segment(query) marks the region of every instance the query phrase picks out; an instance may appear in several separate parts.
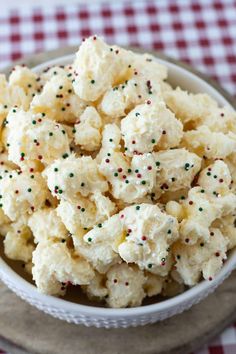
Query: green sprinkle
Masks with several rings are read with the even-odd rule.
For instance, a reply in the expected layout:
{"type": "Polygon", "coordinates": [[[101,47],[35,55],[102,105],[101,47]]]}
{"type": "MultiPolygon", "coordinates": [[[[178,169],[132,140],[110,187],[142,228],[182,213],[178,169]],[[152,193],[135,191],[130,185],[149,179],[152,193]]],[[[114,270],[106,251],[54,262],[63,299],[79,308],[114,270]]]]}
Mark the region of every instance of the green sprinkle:
{"type": "Polygon", "coordinates": [[[155,144],[156,140],[154,139],[151,140],[152,144],[155,144]]]}
{"type": "Polygon", "coordinates": [[[117,171],[116,173],[115,171],[114,176],[117,177],[118,175],[117,171]]]}
{"type": "Polygon", "coordinates": [[[30,192],[33,190],[30,188],[29,187],[27,191],[30,192]]]}
{"type": "Polygon", "coordinates": [[[140,206],[136,206],[136,210],[140,210],[140,206]]]}
{"type": "Polygon", "coordinates": [[[72,131],[74,133],[76,133],[76,129],[74,127],[72,131]]]}
{"type": "Polygon", "coordinates": [[[186,198],[183,196],[181,196],[180,199],[183,200],[186,198]]]}
{"type": "Polygon", "coordinates": [[[59,194],[62,194],[63,192],[60,188],[58,191],[59,194]]]}
{"type": "Polygon", "coordinates": [[[152,268],[152,264],[148,264],[148,268],[151,269],[152,268]]]}
{"type": "Polygon", "coordinates": [[[142,183],[141,184],[145,185],[146,183],[146,181],[144,180],[140,182],[142,183]]]}
{"type": "Polygon", "coordinates": [[[62,130],[62,133],[65,134],[66,133],[65,130],[62,130]]]}
{"type": "Polygon", "coordinates": [[[98,225],[99,228],[102,228],[102,224],[100,222],[98,225]]]}
{"type": "Polygon", "coordinates": [[[33,120],[32,123],[34,126],[36,124],[36,120],[33,120]]]}
{"type": "Polygon", "coordinates": [[[136,168],[135,173],[138,173],[140,171],[137,169],[136,168]]]}
{"type": "Polygon", "coordinates": [[[13,113],[16,113],[16,111],[17,110],[13,109],[13,113]]]}
{"type": "Polygon", "coordinates": [[[198,210],[201,212],[202,210],[203,212],[203,208],[201,206],[198,210]]]}
{"type": "Polygon", "coordinates": [[[42,117],[45,117],[46,114],[44,113],[42,113],[42,117]]]}
{"type": "Polygon", "coordinates": [[[160,167],[160,162],[158,160],[156,163],[157,168],[159,165],[160,167]]]}
{"type": "Polygon", "coordinates": [[[131,173],[133,171],[130,169],[128,169],[128,173],[131,173]]]}
{"type": "Polygon", "coordinates": [[[51,132],[49,132],[49,136],[53,136],[53,133],[51,132]]]}
{"type": "Polygon", "coordinates": [[[30,179],[34,179],[34,175],[29,176],[32,178],[30,179]]]}
{"type": "Polygon", "coordinates": [[[58,172],[58,168],[54,168],[54,172],[58,172]]]}
{"type": "Polygon", "coordinates": [[[184,167],[187,172],[190,168],[190,164],[189,163],[185,163],[184,167]]]}
{"type": "Polygon", "coordinates": [[[209,172],[207,172],[207,176],[211,176],[211,173],[209,172]]]}
{"type": "Polygon", "coordinates": [[[167,232],[167,234],[171,234],[172,230],[171,232],[170,228],[167,232]]]}
{"type": "Polygon", "coordinates": [[[61,156],[65,159],[69,156],[68,153],[66,153],[61,156]]]}
{"type": "Polygon", "coordinates": [[[130,182],[127,180],[124,182],[127,184],[130,182]]]}
{"type": "Polygon", "coordinates": [[[81,208],[81,212],[85,212],[85,208],[81,208]]]}
{"type": "Polygon", "coordinates": [[[3,206],[3,204],[0,204],[0,208],[4,207],[3,206]]]}
{"type": "Polygon", "coordinates": [[[59,86],[59,89],[63,89],[63,86],[59,86]]]}
{"type": "Polygon", "coordinates": [[[91,80],[91,84],[94,84],[95,82],[95,80],[91,80]]]}
{"type": "Polygon", "coordinates": [[[173,177],[171,179],[172,183],[173,182],[177,179],[173,177]]]}
{"type": "Polygon", "coordinates": [[[85,185],[85,183],[83,181],[81,184],[81,187],[84,187],[85,185]]]}
{"type": "Polygon", "coordinates": [[[69,177],[73,178],[71,177],[74,177],[74,174],[72,173],[70,173],[69,176],[69,177]]]}
{"type": "Polygon", "coordinates": [[[212,176],[216,179],[217,177],[217,175],[212,176]]]}
{"type": "Polygon", "coordinates": [[[112,140],[110,137],[109,142],[113,142],[113,138],[112,140]]]}
{"type": "Polygon", "coordinates": [[[89,241],[87,242],[91,242],[92,240],[92,238],[90,236],[87,240],[89,241]]]}
{"type": "Polygon", "coordinates": [[[23,151],[20,155],[22,156],[20,157],[24,157],[25,155],[25,153],[23,151]]]}
{"type": "Polygon", "coordinates": [[[200,192],[202,193],[205,193],[205,190],[203,189],[202,188],[200,192]]]}

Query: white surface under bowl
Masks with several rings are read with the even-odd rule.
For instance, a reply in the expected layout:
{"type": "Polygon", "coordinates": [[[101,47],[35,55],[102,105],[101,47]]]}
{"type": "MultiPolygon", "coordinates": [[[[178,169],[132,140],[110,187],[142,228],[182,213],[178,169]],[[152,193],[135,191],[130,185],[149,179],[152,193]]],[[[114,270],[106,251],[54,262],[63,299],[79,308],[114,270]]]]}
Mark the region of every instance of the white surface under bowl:
{"type": "MultiPolygon", "coordinates": [[[[192,288],[179,295],[161,302],[134,308],[120,309],[114,309],[83,305],[39,293],[34,285],[32,285],[15,272],[1,257],[0,260],[0,277],[7,286],[23,299],[39,309],[53,316],[66,321],[77,324],[83,324],[87,326],[91,326],[111,328],[125,327],[143,325],[163,320],[174,315],[182,312],[200,301],[213,291],[236,267],[236,249],[230,254],[228,259],[216,277],[211,281],[202,281],[192,288]]],[[[174,86],[178,85],[182,88],[195,93],[200,92],[210,94],[221,106],[226,105],[232,107],[228,101],[212,86],[197,76],[183,68],[167,61],[156,58],[158,61],[167,66],[169,71],[168,80],[174,86]]],[[[49,66],[56,65],[65,65],[73,61],[73,55],[69,55],[53,60],[49,61],[37,66],[33,70],[38,73],[49,66]]]]}

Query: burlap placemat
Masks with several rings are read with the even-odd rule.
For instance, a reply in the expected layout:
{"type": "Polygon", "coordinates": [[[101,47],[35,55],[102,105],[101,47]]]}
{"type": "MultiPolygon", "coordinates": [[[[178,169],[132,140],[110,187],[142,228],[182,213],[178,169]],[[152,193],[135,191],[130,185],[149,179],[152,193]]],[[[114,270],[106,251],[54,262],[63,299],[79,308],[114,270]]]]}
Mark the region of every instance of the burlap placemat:
{"type": "MultiPolygon", "coordinates": [[[[0,346],[13,354],[101,354],[178,354],[187,354],[200,347],[211,339],[236,318],[236,271],[211,295],[199,304],[194,306],[188,311],[157,324],[142,327],[125,329],[98,329],[70,324],[51,317],[39,311],[20,299],[2,284],[0,284],[0,346]]],[[[33,66],[50,59],[74,52],[76,48],[67,48],[47,53],[39,54],[23,61],[29,66],[33,66]]],[[[221,90],[228,100],[232,102],[231,97],[221,90]]]]}

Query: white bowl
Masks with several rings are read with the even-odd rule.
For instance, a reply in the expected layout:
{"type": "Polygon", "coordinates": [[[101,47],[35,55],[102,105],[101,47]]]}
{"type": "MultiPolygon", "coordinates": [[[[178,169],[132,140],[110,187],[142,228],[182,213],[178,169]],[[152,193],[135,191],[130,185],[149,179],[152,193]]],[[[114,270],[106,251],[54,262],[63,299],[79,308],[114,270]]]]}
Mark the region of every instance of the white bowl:
{"type": "MultiPolygon", "coordinates": [[[[42,294],[37,291],[36,287],[24,279],[13,270],[4,260],[0,258],[0,277],[7,286],[23,299],[39,309],[53,316],[71,323],[100,327],[113,328],[143,325],[160,321],[186,310],[204,298],[214,290],[236,267],[236,249],[230,254],[228,259],[219,273],[212,281],[202,281],[194,287],[175,297],[159,302],[134,308],[120,309],[112,309],[79,304],[58,298],[42,294]]],[[[177,85],[194,93],[201,92],[207,93],[217,100],[220,105],[227,105],[233,108],[223,95],[212,86],[205,81],[184,68],[162,59],[156,59],[160,62],[167,66],[169,71],[169,80],[172,85],[177,85]]],[[[47,67],[53,65],[64,65],[73,62],[73,55],[69,55],[45,63],[34,68],[34,71],[38,73],[47,67]]]]}

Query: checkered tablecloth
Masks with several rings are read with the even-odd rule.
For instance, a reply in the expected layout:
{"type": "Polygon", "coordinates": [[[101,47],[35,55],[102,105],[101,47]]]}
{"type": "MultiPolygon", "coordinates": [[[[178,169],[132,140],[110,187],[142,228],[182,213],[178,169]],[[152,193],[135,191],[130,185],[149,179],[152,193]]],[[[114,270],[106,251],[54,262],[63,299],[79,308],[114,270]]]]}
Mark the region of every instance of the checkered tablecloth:
{"type": "MultiPolygon", "coordinates": [[[[175,58],[183,60],[214,78],[227,90],[232,94],[236,96],[236,1],[230,0],[216,1],[212,0],[190,1],[150,1],[146,0],[128,1],[119,0],[105,3],[88,1],[84,4],[74,4],[70,2],[66,5],[57,6],[51,5],[49,0],[47,6],[41,6],[39,1],[35,7],[23,6],[10,10],[2,6],[0,13],[0,68],[26,55],[70,45],[79,45],[81,39],[95,33],[104,37],[108,42],[123,45],[139,46],[148,49],[155,49],[175,58]]],[[[198,354],[231,354],[236,353],[236,338],[235,325],[225,331],[213,344],[201,350],[198,354]]]]}

